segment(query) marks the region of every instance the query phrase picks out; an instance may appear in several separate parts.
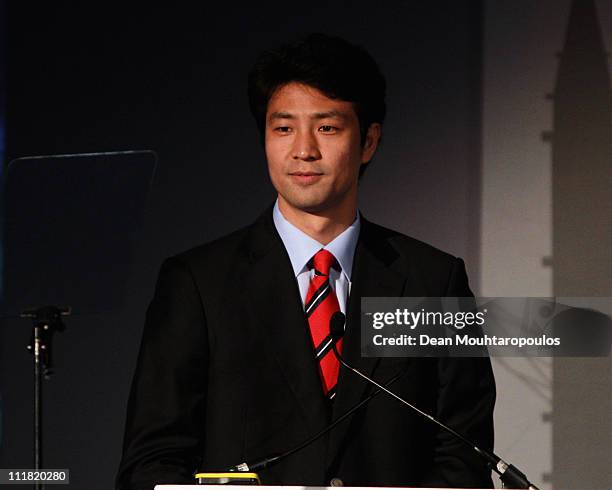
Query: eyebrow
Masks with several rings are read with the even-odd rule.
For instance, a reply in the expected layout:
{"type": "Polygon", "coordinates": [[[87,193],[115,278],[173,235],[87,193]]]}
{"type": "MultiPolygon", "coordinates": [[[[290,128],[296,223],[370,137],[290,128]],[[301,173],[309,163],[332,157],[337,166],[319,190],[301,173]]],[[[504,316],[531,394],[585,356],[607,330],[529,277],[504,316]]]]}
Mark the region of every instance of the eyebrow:
{"type": "MultiPolygon", "coordinates": [[[[311,119],[324,119],[331,118],[346,119],[347,115],[343,112],[336,110],[329,110],[331,111],[313,113],[310,116],[311,119]]],[[[296,119],[296,116],[291,113],[281,111],[277,111],[270,114],[269,118],[270,120],[283,119],[296,119]]]]}

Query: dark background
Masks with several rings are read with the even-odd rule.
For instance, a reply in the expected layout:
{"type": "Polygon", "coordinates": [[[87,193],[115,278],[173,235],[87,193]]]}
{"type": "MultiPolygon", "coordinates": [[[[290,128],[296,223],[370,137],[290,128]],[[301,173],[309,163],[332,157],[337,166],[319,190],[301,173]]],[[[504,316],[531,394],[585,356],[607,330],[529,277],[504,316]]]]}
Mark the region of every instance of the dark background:
{"type": "MultiPolygon", "coordinates": [[[[417,237],[466,259],[473,282],[477,275],[479,228],[480,122],[482,5],[476,1],[458,1],[428,6],[418,2],[322,2],[298,5],[272,2],[255,6],[231,4],[142,8],[94,4],[13,2],[7,10],[7,160],[30,155],[136,149],[155,149],[160,159],[142,227],[132,242],[134,258],[126,280],[124,306],[109,314],[81,314],[69,319],[67,331],[56,337],[56,376],[45,384],[45,467],[70,469],[73,488],[110,489],[120,456],[126,402],[146,309],[161,259],[250,223],[274,199],[256,129],[247,108],[246,74],[259,51],[313,30],[336,34],[368,48],[388,78],[388,112],[383,143],[361,185],[361,209],[368,218],[417,237]]],[[[27,320],[5,320],[0,331],[0,384],[4,405],[0,467],[32,467],[31,359],[25,349],[31,331],[27,320]]]]}

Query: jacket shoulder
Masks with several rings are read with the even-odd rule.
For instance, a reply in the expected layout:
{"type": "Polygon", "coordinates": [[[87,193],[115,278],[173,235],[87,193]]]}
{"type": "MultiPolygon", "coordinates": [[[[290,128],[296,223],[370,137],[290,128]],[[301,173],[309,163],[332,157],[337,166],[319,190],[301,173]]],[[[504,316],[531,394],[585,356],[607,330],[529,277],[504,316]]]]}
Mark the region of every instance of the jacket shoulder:
{"type": "Polygon", "coordinates": [[[423,260],[427,262],[436,262],[451,265],[458,259],[455,256],[420,240],[402,233],[368,221],[367,224],[368,235],[372,236],[376,241],[389,243],[398,254],[412,261],[419,260],[423,260]]]}
{"type": "Polygon", "coordinates": [[[227,268],[228,264],[234,263],[244,246],[245,241],[249,234],[252,225],[249,225],[208,242],[196,246],[172,256],[168,260],[186,265],[190,270],[207,270],[212,271],[219,269],[227,268]]]}
{"type": "Polygon", "coordinates": [[[385,257],[387,265],[397,273],[410,279],[410,283],[415,286],[411,293],[416,296],[421,294],[416,291],[423,291],[423,295],[430,296],[472,296],[463,260],[422,241],[399,232],[370,222],[366,222],[364,239],[371,250],[377,250],[380,257],[385,257]]]}

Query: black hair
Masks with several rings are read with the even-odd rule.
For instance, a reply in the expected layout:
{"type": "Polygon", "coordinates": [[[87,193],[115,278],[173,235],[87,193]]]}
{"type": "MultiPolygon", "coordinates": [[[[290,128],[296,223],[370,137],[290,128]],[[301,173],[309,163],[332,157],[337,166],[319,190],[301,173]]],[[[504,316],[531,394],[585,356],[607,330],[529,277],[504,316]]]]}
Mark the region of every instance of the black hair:
{"type": "MultiPolygon", "coordinates": [[[[256,122],[262,143],[265,139],[266,113],[269,100],[277,89],[291,82],[298,82],[316,88],[331,98],[352,102],[359,121],[361,141],[363,146],[368,129],[372,123],[383,123],[386,111],[385,99],[386,82],[376,62],[364,48],[352,44],[341,38],[319,33],[313,33],[295,42],[284,45],[277,49],[265,51],[258,58],[249,73],[248,80],[248,93],[250,110],[256,122]]],[[[366,166],[362,165],[360,171],[360,177],[366,166]]]]}

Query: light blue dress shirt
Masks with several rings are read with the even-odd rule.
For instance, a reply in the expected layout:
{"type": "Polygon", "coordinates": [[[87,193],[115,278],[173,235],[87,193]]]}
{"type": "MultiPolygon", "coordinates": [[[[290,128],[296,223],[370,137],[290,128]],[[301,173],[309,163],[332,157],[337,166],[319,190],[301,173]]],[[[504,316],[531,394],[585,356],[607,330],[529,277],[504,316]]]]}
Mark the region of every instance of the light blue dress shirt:
{"type": "Polygon", "coordinates": [[[307,265],[311,258],[321,249],[325,249],[334,255],[342,270],[339,272],[332,268],[330,272],[330,284],[336,293],[341,311],[345,314],[351,286],[351,277],[353,260],[360,229],[360,218],[358,212],[352,224],[332,241],[326,245],[320,243],[287,221],[280,211],[277,200],[273,210],[273,219],[276,228],[288,253],[299,287],[302,303],[304,305],[310,281],[315,272],[308,269],[307,265]]]}

